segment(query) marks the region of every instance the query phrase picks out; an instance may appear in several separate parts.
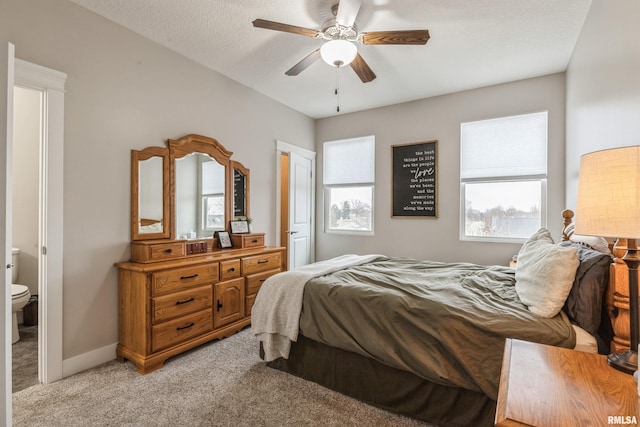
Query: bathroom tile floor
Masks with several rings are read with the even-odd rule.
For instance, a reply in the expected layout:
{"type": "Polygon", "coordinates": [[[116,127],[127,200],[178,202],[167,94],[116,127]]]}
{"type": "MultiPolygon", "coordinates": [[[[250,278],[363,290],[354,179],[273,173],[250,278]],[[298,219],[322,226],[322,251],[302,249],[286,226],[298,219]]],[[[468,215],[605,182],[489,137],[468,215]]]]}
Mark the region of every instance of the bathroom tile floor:
{"type": "Polygon", "coordinates": [[[19,325],[20,340],[12,345],[12,388],[13,392],[22,390],[38,383],[38,326],[25,326],[19,325]]]}

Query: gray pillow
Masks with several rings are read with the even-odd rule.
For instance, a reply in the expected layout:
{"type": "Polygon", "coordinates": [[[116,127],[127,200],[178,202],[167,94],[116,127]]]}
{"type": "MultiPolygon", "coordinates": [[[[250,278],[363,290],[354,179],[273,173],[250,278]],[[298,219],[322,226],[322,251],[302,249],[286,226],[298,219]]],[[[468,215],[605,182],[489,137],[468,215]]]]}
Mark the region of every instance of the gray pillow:
{"type": "Polygon", "coordinates": [[[558,246],[576,248],[578,252],[578,257],[580,261],[571,290],[564,305],[564,310],[572,322],[591,334],[596,335],[600,326],[604,294],[608,285],[610,264],[613,260],[611,256],[586,247],[578,243],[570,242],[561,242],[558,246]]]}

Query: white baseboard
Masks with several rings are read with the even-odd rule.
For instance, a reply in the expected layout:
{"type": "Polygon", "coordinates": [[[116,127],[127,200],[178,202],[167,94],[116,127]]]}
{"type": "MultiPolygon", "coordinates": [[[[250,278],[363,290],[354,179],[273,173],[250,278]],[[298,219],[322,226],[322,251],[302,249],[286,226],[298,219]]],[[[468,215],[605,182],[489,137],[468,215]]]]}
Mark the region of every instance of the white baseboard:
{"type": "Polygon", "coordinates": [[[116,353],[116,348],[117,344],[113,344],[107,346],[63,360],[63,378],[70,376],[83,371],[97,366],[115,359],[116,353]]]}

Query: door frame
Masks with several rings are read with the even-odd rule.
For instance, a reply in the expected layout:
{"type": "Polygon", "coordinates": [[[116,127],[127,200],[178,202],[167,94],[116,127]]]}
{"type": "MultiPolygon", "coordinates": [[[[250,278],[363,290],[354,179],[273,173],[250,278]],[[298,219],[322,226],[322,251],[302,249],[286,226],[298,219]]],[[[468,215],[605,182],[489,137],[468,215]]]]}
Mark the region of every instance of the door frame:
{"type": "MultiPolygon", "coordinates": [[[[282,193],[283,175],[286,171],[287,176],[285,177],[288,181],[289,170],[284,171],[281,159],[282,154],[288,155],[293,152],[301,156],[310,160],[313,173],[311,179],[311,218],[309,234],[311,241],[310,245],[311,251],[310,258],[313,262],[315,259],[315,226],[316,222],[315,205],[315,201],[316,185],[315,181],[316,157],[316,152],[291,144],[276,139],[276,157],[277,163],[276,168],[277,172],[276,187],[276,245],[283,246],[287,249],[287,269],[289,265],[289,241],[283,242],[281,237],[282,233],[281,219],[284,214],[288,218],[289,212],[282,212],[282,193]]],[[[289,193],[288,206],[291,204],[293,195],[289,193]]]]}
{"type": "Polygon", "coordinates": [[[49,383],[63,378],[63,298],[63,159],[64,137],[64,90],[67,74],[15,58],[14,85],[42,91],[43,99],[41,122],[40,152],[39,231],[38,284],[39,293],[38,312],[39,323],[38,332],[38,378],[41,383],[49,383]]]}

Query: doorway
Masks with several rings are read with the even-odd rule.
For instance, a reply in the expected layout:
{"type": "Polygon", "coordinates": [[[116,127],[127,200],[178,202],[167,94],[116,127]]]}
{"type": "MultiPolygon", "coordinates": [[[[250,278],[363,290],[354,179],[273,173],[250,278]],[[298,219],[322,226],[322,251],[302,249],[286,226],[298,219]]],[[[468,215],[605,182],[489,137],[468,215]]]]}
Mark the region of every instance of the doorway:
{"type": "Polygon", "coordinates": [[[12,264],[13,284],[24,286],[30,291],[27,303],[16,315],[16,321],[18,325],[17,336],[13,336],[12,355],[12,392],[19,391],[38,383],[38,351],[37,300],[39,293],[39,246],[38,225],[40,182],[40,165],[39,165],[42,128],[42,100],[44,94],[42,90],[23,87],[14,85],[12,180],[12,245],[13,249],[12,264]]]}
{"type": "Polygon", "coordinates": [[[30,224],[26,226],[15,218],[24,213],[14,211],[14,222],[21,228],[19,237],[20,253],[18,261],[21,265],[18,280],[29,284],[30,293],[38,295],[37,312],[37,382],[48,383],[62,378],[62,318],[63,210],[63,135],[64,113],[64,89],[66,74],[17,59],[15,64],[14,99],[14,116],[20,116],[24,123],[20,124],[30,131],[32,142],[16,141],[15,137],[22,137],[20,132],[14,132],[13,145],[24,143],[18,150],[27,149],[25,156],[37,157],[37,161],[29,158],[28,166],[21,163],[20,167],[30,168],[24,175],[14,169],[13,176],[21,181],[12,181],[14,199],[24,196],[23,192],[31,192],[25,214],[30,224]],[[17,113],[15,108],[24,108],[24,98],[31,98],[29,111],[17,113]],[[24,227],[34,227],[36,232],[24,237],[24,227]]]}
{"type": "Polygon", "coordinates": [[[277,214],[278,222],[276,226],[279,245],[286,247],[286,269],[291,270],[313,262],[315,258],[314,220],[315,200],[315,152],[283,142],[277,141],[278,180],[277,187],[277,214]]]}

